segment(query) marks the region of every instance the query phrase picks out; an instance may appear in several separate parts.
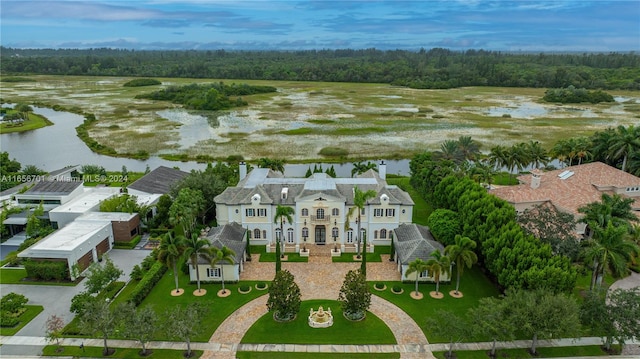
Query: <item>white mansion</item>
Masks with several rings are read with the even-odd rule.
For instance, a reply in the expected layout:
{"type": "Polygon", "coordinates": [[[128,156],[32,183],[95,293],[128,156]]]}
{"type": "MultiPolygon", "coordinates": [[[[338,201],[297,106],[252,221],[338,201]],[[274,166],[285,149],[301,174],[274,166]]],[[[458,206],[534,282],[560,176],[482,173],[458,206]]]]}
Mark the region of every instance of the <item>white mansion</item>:
{"type": "Polygon", "coordinates": [[[238,223],[248,230],[252,245],[266,245],[273,246],[280,231],[280,224],[274,222],[277,205],[288,206],[294,208],[293,223],[285,223],[283,228],[286,251],[300,251],[304,244],[326,244],[339,246],[342,251],[353,252],[355,248],[357,225],[356,221],[357,215],[353,215],[345,227],[347,211],[354,206],[354,188],[358,187],[362,191],[372,190],[376,191],[376,196],[368,201],[361,214],[361,230],[370,245],[390,245],[392,231],[401,224],[411,223],[414,203],[408,194],[396,186],[386,184],[386,165],[382,161],[379,166],[379,173],[371,170],[355,178],[332,178],[324,173],[315,173],[311,178],[287,178],[280,174],[269,169],[259,168],[254,169],[247,175],[246,164],[240,163],[240,180],[237,186],[228,188],[215,198],[217,223],[221,226],[234,222],[238,223]]]}

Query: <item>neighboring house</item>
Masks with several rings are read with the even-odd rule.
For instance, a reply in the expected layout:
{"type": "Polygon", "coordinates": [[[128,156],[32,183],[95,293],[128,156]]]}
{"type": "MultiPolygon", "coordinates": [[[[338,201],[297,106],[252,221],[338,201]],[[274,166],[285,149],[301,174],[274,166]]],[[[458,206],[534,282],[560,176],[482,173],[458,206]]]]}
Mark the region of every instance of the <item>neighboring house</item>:
{"type": "Polygon", "coordinates": [[[156,211],[155,205],[161,196],[170,192],[173,186],[190,173],[163,166],[159,166],[142,177],[130,184],[127,188],[128,193],[137,197],[137,203],[142,206],[150,207],[151,211],[149,211],[147,220],[156,215],[156,211]]]}
{"type": "MultiPolygon", "coordinates": [[[[226,260],[212,267],[209,262],[202,258],[199,259],[198,266],[198,270],[200,273],[200,280],[203,282],[220,282],[222,273],[224,271],[224,282],[236,282],[240,280],[240,274],[243,270],[246,257],[246,248],[247,244],[246,235],[247,230],[237,223],[233,222],[222,226],[211,228],[205,237],[210,241],[210,246],[219,249],[225,246],[234,251],[235,255],[234,262],[229,264],[226,260]],[[223,265],[225,270],[220,270],[223,265]]],[[[189,264],[189,275],[192,282],[196,282],[196,274],[193,267],[189,264]]]]}
{"type": "MultiPolygon", "coordinates": [[[[512,204],[519,213],[540,204],[550,204],[558,210],[575,215],[577,220],[582,217],[577,209],[593,202],[599,202],[603,193],[618,194],[623,197],[635,199],[632,208],[640,218],[640,178],[600,162],[595,162],[546,172],[535,170],[530,174],[519,176],[520,185],[508,186],[491,189],[490,192],[512,204]]],[[[588,230],[585,223],[577,223],[576,232],[581,235],[588,235],[588,230]]]]}
{"type": "MultiPolygon", "coordinates": [[[[415,281],[418,274],[419,278],[418,281],[425,282],[434,282],[433,273],[426,271],[419,273],[415,272],[408,275],[406,273],[409,267],[409,264],[419,258],[425,262],[432,258],[432,253],[438,250],[443,253],[445,247],[435,240],[427,227],[414,224],[402,224],[393,230],[395,254],[395,259],[398,269],[401,273],[401,281],[415,281]]],[[[440,280],[445,282],[450,280],[450,275],[441,272],[440,280]]]]}
{"type": "Polygon", "coordinates": [[[100,208],[100,203],[105,200],[121,194],[119,188],[113,187],[81,187],[83,192],[71,200],[49,211],[49,218],[53,228],[61,228],[72,222],[77,218],[89,212],[99,212],[100,208]]]}
{"type": "Polygon", "coordinates": [[[23,193],[16,193],[14,196],[19,206],[26,207],[36,207],[42,203],[46,212],[65,203],[84,193],[82,181],[40,181],[23,193]]]}
{"type": "Polygon", "coordinates": [[[390,245],[390,232],[402,223],[411,223],[414,204],[408,193],[395,186],[386,183],[386,166],[383,161],[379,166],[379,173],[371,170],[355,178],[332,178],[324,173],[315,173],[311,178],[287,178],[269,169],[257,168],[246,174],[246,164],[240,163],[240,181],[237,186],[228,188],[215,198],[216,206],[216,218],[219,225],[236,222],[248,229],[252,245],[265,244],[269,250],[275,245],[276,235],[280,235],[280,223],[273,223],[277,205],[294,207],[293,223],[284,223],[282,237],[286,245],[286,251],[300,251],[305,243],[339,245],[342,251],[355,252],[355,246],[357,226],[355,212],[345,229],[346,215],[350,207],[354,206],[354,189],[356,185],[361,191],[374,190],[377,196],[369,200],[361,214],[362,235],[366,233],[368,243],[373,245],[390,245]]]}

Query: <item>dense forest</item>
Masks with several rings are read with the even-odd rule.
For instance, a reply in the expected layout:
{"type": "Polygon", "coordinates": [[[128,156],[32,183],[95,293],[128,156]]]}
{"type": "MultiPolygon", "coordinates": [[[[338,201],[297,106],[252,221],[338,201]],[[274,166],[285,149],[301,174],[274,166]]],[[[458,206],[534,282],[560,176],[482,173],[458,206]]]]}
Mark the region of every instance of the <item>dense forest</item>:
{"type": "Polygon", "coordinates": [[[416,88],[452,88],[466,86],[486,86],[560,88],[571,86],[588,89],[617,89],[640,90],[640,55],[633,53],[508,53],[480,50],[454,51],[438,48],[429,50],[411,51],[403,50],[385,51],[374,49],[313,50],[301,51],[144,51],[109,49],[17,49],[0,47],[0,69],[3,76],[36,74],[200,78],[227,79],[313,81],[385,83],[416,88]]]}

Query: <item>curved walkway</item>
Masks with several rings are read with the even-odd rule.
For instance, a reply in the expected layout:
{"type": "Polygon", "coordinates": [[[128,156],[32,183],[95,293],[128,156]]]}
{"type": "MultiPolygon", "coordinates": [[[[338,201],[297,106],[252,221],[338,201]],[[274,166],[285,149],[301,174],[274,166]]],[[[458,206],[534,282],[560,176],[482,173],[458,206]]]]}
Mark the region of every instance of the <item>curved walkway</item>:
{"type": "MultiPolygon", "coordinates": [[[[303,347],[317,347],[317,351],[340,352],[401,352],[401,358],[411,359],[416,358],[434,358],[428,348],[428,341],[421,329],[410,316],[392,303],[373,295],[369,311],[383,320],[393,333],[397,343],[396,345],[312,345],[303,347]]],[[[330,257],[311,257],[308,263],[283,263],[283,268],[291,272],[300,288],[302,300],[317,299],[337,299],[346,271],[359,268],[359,263],[332,263],[330,257]]],[[[235,357],[235,348],[241,348],[249,345],[238,345],[246,332],[258,319],[268,312],[266,306],[267,296],[265,295],[251,301],[231,314],[217,329],[208,343],[223,343],[220,351],[214,352],[208,351],[203,355],[203,359],[226,359],[235,357]]],[[[368,264],[368,280],[399,280],[399,274],[395,270],[395,264],[384,260],[381,262],[368,264]]],[[[266,280],[265,275],[272,275],[274,263],[260,263],[258,255],[247,265],[242,280],[266,280]]],[[[292,352],[300,345],[286,344],[292,352]]]]}

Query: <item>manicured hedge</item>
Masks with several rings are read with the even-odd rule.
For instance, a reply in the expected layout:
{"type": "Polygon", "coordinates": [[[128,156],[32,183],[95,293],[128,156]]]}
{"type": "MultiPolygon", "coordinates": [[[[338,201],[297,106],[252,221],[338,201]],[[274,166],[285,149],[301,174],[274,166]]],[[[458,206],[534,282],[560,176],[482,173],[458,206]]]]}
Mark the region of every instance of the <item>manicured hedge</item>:
{"type": "Polygon", "coordinates": [[[137,235],[130,240],[131,241],[125,242],[115,242],[114,247],[114,248],[119,249],[134,249],[137,244],[141,241],[141,235],[137,235]]]}
{"type": "Polygon", "coordinates": [[[62,281],[70,278],[69,273],[68,266],[66,261],[42,261],[28,260],[24,262],[24,266],[27,273],[27,277],[34,279],[45,280],[45,281],[54,280],[62,281]]]}
{"type": "Polygon", "coordinates": [[[133,302],[137,306],[143,301],[157,283],[162,277],[167,270],[167,268],[164,264],[160,262],[156,262],[144,276],[132,292],[129,301],[133,302]]]}

